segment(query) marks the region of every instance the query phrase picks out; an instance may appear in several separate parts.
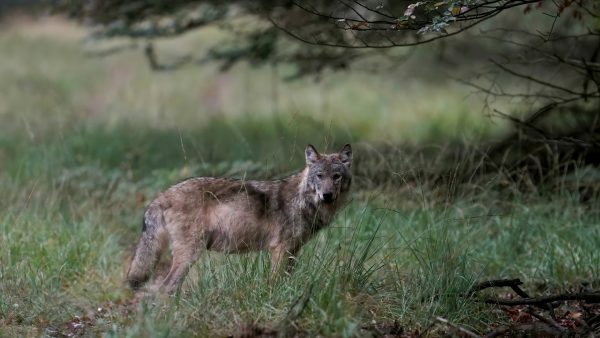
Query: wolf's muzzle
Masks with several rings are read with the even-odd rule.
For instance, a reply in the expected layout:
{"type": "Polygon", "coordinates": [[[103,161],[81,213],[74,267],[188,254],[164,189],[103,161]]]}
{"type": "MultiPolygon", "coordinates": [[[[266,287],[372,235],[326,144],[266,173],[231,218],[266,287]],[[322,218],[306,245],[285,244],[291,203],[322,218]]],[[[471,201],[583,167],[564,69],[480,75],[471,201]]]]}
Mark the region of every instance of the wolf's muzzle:
{"type": "Polygon", "coordinates": [[[334,193],[323,193],[322,197],[321,199],[323,203],[329,204],[334,202],[335,200],[333,194],[334,193]]]}

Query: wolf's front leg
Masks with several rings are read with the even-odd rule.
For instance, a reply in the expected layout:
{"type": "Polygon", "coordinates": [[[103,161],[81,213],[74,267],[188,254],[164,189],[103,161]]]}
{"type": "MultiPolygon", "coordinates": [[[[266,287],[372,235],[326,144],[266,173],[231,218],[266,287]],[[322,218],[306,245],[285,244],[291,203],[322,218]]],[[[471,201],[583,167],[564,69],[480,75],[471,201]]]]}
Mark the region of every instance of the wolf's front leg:
{"type": "Polygon", "coordinates": [[[279,275],[283,271],[287,274],[291,273],[295,264],[295,255],[297,250],[290,247],[284,243],[278,245],[270,247],[271,261],[271,269],[272,279],[279,275]]]}
{"type": "Polygon", "coordinates": [[[199,241],[191,241],[187,243],[183,243],[180,241],[174,241],[172,249],[172,263],[170,271],[163,281],[163,286],[168,294],[175,294],[179,289],[190,268],[199,257],[200,253],[202,252],[201,245],[197,244],[199,241]]]}

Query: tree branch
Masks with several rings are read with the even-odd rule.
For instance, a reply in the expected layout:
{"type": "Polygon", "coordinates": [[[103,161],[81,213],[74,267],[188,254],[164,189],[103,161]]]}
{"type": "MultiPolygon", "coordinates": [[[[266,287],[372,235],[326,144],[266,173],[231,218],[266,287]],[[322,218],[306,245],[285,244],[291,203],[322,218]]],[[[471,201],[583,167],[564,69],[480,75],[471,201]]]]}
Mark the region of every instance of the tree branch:
{"type": "Polygon", "coordinates": [[[519,305],[537,305],[548,304],[553,302],[562,301],[570,301],[575,300],[580,301],[584,301],[588,303],[600,303],[600,292],[592,292],[590,293],[565,293],[561,294],[537,297],[533,297],[521,299],[493,299],[495,298],[484,299],[483,302],[487,304],[491,304],[512,306],[519,305]]]}
{"type": "Polygon", "coordinates": [[[576,92],[566,88],[535,78],[531,76],[519,73],[511,69],[492,59],[490,59],[490,63],[491,62],[499,68],[508,73],[514,76],[522,78],[530,81],[536,83],[552,88],[563,91],[567,93],[579,96],[583,96],[583,93],[576,92]]]}

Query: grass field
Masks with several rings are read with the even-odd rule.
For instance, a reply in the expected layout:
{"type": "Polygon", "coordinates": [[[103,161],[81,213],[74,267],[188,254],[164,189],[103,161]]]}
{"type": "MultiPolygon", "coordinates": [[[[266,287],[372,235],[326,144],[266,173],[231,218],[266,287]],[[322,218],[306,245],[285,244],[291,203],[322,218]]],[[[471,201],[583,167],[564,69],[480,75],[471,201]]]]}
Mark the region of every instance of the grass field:
{"type": "MultiPolygon", "coordinates": [[[[359,72],[329,75],[320,82],[304,79],[289,83],[273,76],[272,68],[237,65],[229,74],[219,74],[215,65],[189,66],[170,73],[151,73],[138,49],[100,58],[87,55],[80,41],[83,32],[59,20],[51,19],[35,22],[14,22],[0,29],[0,266],[0,336],[62,336],[168,337],[288,334],[353,337],[400,331],[437,336],[454,332],[446,324],[434,324],[436,315],[479,334],[511,321],[508,315],[497,308],[462,296],[479,280],[520,277],[534,293],[575,288],[582,284],[600,286],[600,217],[597,198],[583,202],[576,187],[597,181],[599,171],[586,167],[556,178],[554,188],[532,187],[517,190],[498,173],[457,187],[451,176],[439,186],[421,176],[424,170],[440,167],[457,168],[461,163],[440,162],[445,143],[468,144],[494,137],[499,124],[480,114],[477,101],[457,84],[359,72]],[[191,272],[179,297],[169,299],[158,295],[137,301],[125,283],[125,271],[137,238],[144,206],[157,192],[184,177],[206,175],[273,179],[293,172],[303,165],[303,148],[309,142],[329,151],[346,142],[354,143],[357,177],[352,202],[340,213],[333,224],[302,249],[295,274],[269,283],[269,258],[265,253],[229,256],[212,253],[202,257],[191,272]],[[408,151],[428,147],[435,151],[408,151]]],[[[206,32],[158,45],[159,55],[202,44],[215,32],[206,32]]]]}

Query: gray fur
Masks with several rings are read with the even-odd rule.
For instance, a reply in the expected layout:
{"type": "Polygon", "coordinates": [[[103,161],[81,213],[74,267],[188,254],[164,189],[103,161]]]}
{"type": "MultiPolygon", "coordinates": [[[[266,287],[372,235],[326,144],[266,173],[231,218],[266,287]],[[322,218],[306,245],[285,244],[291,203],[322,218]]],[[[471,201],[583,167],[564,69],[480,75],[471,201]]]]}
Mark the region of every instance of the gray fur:
{"type": "Polygon", "coordinates": [[[162,283],[169,293],[177,290],[190,267],[204,250],[208,250],[226,253],[238,253],[261,250],[269,250],[271,254],[273,275],[284,266],[289,271],[294,254],[321,229],[330,224],[336,212],[344,203],[349,193],[352,179],[351,174],[352,151],[350,145],[346,145],[339,153],[321,155],[310,144],[305,151],[307,165],[303,171],[281,180],[271,181],[245,181],[202,177],[189,179],[174,185],[157,196],[150,204],[144,215],[145,228],[139,241],[135,255],[128,272],[128,279],[131,287],[136,289],[149,279],[168,240],[170,241],[173,259],[170,272],[162,283]]]}

